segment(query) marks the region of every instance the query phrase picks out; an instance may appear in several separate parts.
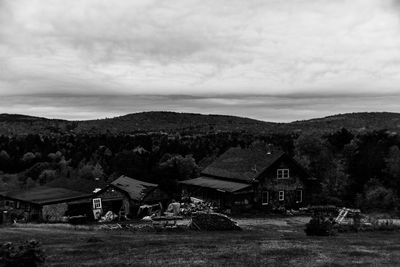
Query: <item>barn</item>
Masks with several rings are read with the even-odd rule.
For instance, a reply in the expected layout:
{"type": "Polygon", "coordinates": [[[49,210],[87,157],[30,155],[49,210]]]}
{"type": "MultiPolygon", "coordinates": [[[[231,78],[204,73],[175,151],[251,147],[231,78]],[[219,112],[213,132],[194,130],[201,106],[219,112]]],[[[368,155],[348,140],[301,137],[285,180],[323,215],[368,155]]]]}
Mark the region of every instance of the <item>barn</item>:
{"type": "Polygon", "coordinates": [[[22,191],[0,192],[0,223],[5,222],[10,222],[15,219],[23,219],[26,221],[60,221],[63,216],[65,215],[68,210],[69,206],[72,202],[90,197],[92,195],[70,190],[63,188],[56,188],[41,186],[22,191]]]}
{"type": "Polygon", "coordinates": [[[231,148],[224,153],[202,171],[201,176],[194,179],[183,181],[181,183],[183,195],[197,197],[209,201],[222,208],[240,212],[255,208],[264,210],[298,208],[306,204],[313,189],[315,179],[310,176],[305,169],[292,158],[285,153],[279,150],[273,150],[268,146],[258,143],[245,148],[237,147],[231,148]]]}

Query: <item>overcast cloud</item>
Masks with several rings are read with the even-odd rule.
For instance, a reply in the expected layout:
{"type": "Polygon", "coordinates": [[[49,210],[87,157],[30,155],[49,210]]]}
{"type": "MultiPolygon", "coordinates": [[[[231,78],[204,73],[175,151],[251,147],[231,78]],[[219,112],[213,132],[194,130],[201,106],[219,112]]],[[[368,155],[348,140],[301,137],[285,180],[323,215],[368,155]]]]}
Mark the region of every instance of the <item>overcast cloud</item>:
{"type": "Polygon", "coordinates": [[[74,119],[106,117],[145,110],[170,110],[186,112],[217,113],[246,116],[277,121],[284,121],[328,115],[332,113],[358,111],[400,111],[395,100],[400,99],[400,2],[392,0],[259,0],[227,0],[121,1],[82,0],[78,1],[44,0],[0,0],[0,112],[15,113],[74,119]]]}

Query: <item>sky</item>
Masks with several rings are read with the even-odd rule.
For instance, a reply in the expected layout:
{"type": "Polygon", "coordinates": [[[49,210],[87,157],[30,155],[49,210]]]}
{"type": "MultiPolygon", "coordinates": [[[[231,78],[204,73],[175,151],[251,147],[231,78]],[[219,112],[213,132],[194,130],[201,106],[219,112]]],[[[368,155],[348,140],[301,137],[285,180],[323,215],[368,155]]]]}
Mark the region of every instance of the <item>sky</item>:
{"type": "Polygon", "coordinates": [[[86,0],[72,1],[50,0],[0,0],[0,113],[16,113],[53,118],[76,119],[80,120],[118,116],[129,113],[154,110],[235,115],[270,121],[289,121],[319,117],[345,112],[383,111],[400,112],[400,11],[400,0],[392,0],[190,0],[159,1],[143,0],[86,0]]]}

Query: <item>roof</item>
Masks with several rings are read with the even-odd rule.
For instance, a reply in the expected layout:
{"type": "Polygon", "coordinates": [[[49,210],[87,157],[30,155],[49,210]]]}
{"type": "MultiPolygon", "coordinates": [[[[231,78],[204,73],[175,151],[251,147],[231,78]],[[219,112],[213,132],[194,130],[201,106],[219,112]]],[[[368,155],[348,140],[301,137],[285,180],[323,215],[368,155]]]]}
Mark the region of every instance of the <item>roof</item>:
{"type": "Polygon", "coordinates": [[[138,180],[125,176],[121,176],[112,182],[111,185],[127,193],[131,199],[135,200],[139,200],[143,199],[144,196],[155,188],[159,186],[156,184],[145,182],[138,180]]]}
{"type": "Polygon", "coordinates": [[[228,150],[219,157],[210,165],[202,171],[202,175],[225,178],[245,181],[249,182],[257,178],[263,171],[269,167],[285,154],[283,151],[273,151],[272,153],[268,153],[266,147],[263,145],[257,144],[243,149],[239,147],[232,148],[228,150]]]}
{"type": "Polygon", "coordinates": [[[28,202],[35,204],[43,205],[66,202],[83,198],[90,197],[91,195],[80,192],[67,189],[63,188],[55,188],[43,186],[35,187],[31,189],[22,191],[4,192],[0,194],[1,196],[12,199],[17,200],[28,202]]]}
{"type": "Polygon", "coordinates": [[[215,189],[220,190],[227,192],[235,192],[246,188],[251,186],[251,184],[250,184],[228,181],[221,180],[208,177],[199,177],[197,178],[180,182],[182,184],[183,184],[202,187],[215,189]]]}

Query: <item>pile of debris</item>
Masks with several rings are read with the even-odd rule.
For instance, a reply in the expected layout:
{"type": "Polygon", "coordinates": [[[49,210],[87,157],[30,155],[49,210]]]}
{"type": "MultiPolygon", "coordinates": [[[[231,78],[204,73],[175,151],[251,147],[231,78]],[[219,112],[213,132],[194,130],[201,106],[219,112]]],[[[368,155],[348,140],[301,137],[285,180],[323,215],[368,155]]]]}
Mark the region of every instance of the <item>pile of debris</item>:
{"type": "Polygon", "coordinates": [[[114,224],[104,224],[99,227],[99,230],[110,231],[123,231],[142,232],[154,232],[154,228],[152,225],[146,224],[121,224],[118,223],[114,224]]]}
{"type": "Polygon", "coordinates": [[[111,211],[108,211],[105,215],[100,218],[99,222],[111,222],[117,219],[118,219],[118,215],[117,215],[111,211]]]}
{"type": "Polygon", "coordinates": [[[192,214],[192,219],[189,228],[195,230],[206,230],[210,231],[225,230],[241,230],[237,223],[227,216],[219,213],[197,212],[192,214]]]}
{"type": "Polygon", "coordinates": [[[181,203],[180,212],[181,215],[186,216],[190,216],[194,213],[199,212],[213,212],[218,211],[218,207],[217,207],[210,202],[207,202],[198,198],[190,197],[189,201],[187,202],[181,203]]]}

